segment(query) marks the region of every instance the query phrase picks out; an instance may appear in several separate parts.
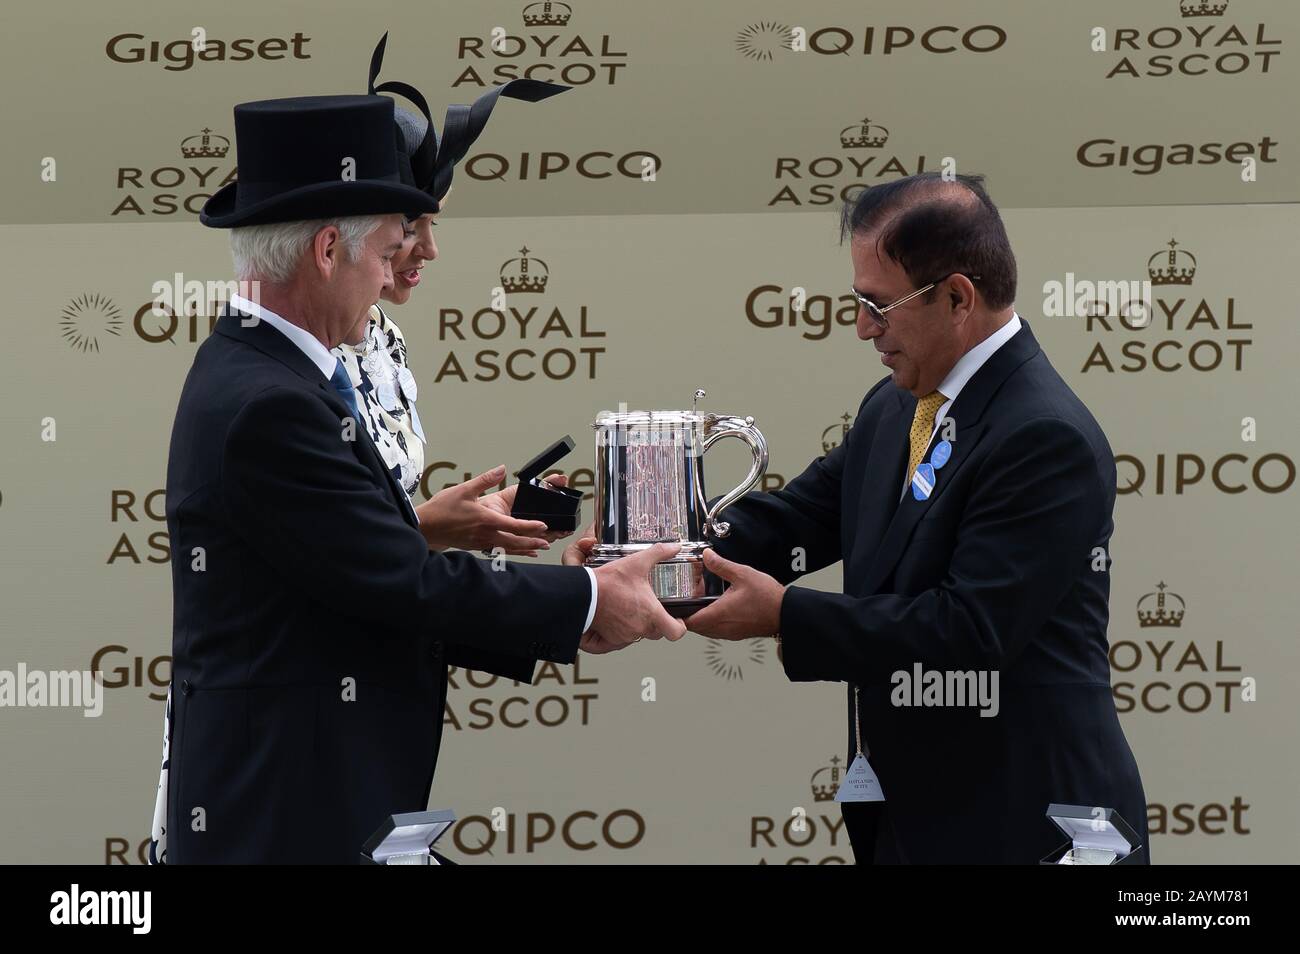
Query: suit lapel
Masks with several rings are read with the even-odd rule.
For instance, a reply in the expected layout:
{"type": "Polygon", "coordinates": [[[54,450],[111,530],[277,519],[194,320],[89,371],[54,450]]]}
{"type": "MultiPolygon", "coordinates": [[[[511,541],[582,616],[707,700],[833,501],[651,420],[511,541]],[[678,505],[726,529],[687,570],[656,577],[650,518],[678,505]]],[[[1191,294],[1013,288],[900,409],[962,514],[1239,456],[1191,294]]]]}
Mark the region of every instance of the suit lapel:
{"type": "Polygon", "coordinates": [[[267,323],[227,305],[224,314],[219,317],[215,329],[217,333],[250,346],[282,363],[308,382],[319,383],[322,379],[321,371],[313,361],[290,339],[267,323]]]}
{"type": "MultiPolygon", "coordinates": [[[[323,379],[320,368],[286,336],[268,324],[228,306],[226,312],[218,320],[216,327],[218,333],[246,344],[279,361],[306,381],[319,387],[328,402],[341,411],[341,416],[350,416],[351,410],[329,381],[323,379]]],[[[357,444],[361,446],[360,456],[385,484],[407,523],[418,529],[418,517],[405,491],[397,482],[383,460],[369,433],[365,421],[357,421],[357,444]]],[[[357,398],[359,403],[363,400],[358,391],[357,398]]]]}
{"type": "MultiPolygon", "coordinates": [[[[873,559],[865,581],[864,593],[874,592],[903,553],[916,525],[941,494],[970,455],[987,426],[984,422],[976,421],[964,425],[958,424],[952,442],[952,454],[945,466],[936,472],[935,485],[930,497],[924,500],[916,500],[910,487],[905,491],[873,559]]],[[[891,472],[894,476],[889,488],[892,496],[898,496],[897,476],[906,472],[904,463],[891,472]]],[[[949,416],[959,423],[962,419],[950,411],[949,416]]],[[[964,393],[965,389],[953,406],[954,410],[964,393]]],[[[928,461],[930,451],[924,457],[928,461]]]]}
{"type": "MultiPolygon", "coordinates": [[[[905,473],[911,418],[915,411],[916,399],[908,393],[900,405],[899,418],[887,432],[877,431],[876,443],[884,442],[880,473],[890,475],[885,494],[873,494],[876,512],[893,513],[859,591],[866,594],[875,592],[901,557],[918,522],[941,495],[973,451],[988,427],[984,415],[994,395],[1011,373],[1036,354],[1040,348],[1023,317],[1021,330],[995,352],[965,385],[945,416],[956,423],[950,460],[936,472],[935,488],[926,500],[916,500],[909,486],[894,510],[889,505],[898,499],[899,487],[898,476],[905,473]]],[[[928,460],[936,441],[933,437],[924,459],[928,460]]],[[[874,445],[870,461],[875,464],[874,445]]],[[[943,434],[942,425],[935,436],[943,434]]]]}
{"type": "MultiPolygon", "coordinates": [[[[858,538],[869,553],[874,553],[894,514],[899,500],[896,493],[880,493],[880,487],[874,485],[881,475],[896,475],[902,473],[906,463],[908,447],[908,434],[916,400],[911,394],[894,388],[895,403],[882,413],[872,440],[863,472],[865,478],[859,507],[858,538]]],[[[892,476],[885,481],[897,490],[897,483],[892,476]]]]}

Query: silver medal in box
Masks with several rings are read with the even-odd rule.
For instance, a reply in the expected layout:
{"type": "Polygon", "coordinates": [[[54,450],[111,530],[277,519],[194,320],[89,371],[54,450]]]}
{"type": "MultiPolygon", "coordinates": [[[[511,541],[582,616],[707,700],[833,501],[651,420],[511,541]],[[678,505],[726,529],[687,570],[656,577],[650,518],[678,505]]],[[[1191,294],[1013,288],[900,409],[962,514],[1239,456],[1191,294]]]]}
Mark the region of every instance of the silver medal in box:
{"type": "Polygon", "coordinates": [[[1041,860],[1039,864],[1080,865],[1140,864],[1143,860],[1143,848],[1139,837],[1115,809],[1103,807],[1094,807],[1052,803],[1047,810],[1047,816],[1070,839],[1041,860]]]}

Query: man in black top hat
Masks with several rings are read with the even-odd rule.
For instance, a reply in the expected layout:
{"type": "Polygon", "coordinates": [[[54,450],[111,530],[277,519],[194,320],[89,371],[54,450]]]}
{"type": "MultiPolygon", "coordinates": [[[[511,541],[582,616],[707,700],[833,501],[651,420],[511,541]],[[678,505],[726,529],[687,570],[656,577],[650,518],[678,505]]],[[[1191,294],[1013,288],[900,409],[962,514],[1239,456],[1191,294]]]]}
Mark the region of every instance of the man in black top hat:
{"type": "Polygon", "coordinates": [[[364,840],[389,814],[425,809],[440,740],[448,653],[529,677],[535,658],[572,663],[578,650],[608,653],[646,635],[680,638],[685,627],[667,615],[647,584],[651,565],[675,551],[667,544],[593,572],[571,567],[494,567],[465,553],[430,552],[408,500],[358,422],[357,400],[342,366],[329,353],[393,280],[388,261],[402,243],[402,218],[438,209],[429,193],[405,182],[395,142],[393,102],[381,96],[330,96],[252,102],[235,108],[239,180],[216,193],[202,209],[203,224],[231,230],[238,275],[258,292],[234,300],[196,356],[180,397],[168,463],[166,512],[173,553],[174,612],[172,729],[166,814],[169,862],[355,863],[364,840]]]}

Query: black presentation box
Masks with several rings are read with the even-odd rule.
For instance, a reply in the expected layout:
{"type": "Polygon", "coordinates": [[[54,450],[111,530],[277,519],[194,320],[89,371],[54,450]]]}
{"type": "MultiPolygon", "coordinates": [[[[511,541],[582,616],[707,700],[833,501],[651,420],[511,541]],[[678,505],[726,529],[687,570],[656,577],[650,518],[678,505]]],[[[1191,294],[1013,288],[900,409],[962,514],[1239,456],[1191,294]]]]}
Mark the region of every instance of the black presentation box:
{"type": "Polygon", "coordinates": [[[580,492],[566,487],[552,486],[542,479],[543,474],[574,449],[576,443],[567,435],[527,463],[519,472],[519,483],[511,513],[516,519],[543,521],[551,531],[571,532],[577,529],[582,497],[580,492]]]}

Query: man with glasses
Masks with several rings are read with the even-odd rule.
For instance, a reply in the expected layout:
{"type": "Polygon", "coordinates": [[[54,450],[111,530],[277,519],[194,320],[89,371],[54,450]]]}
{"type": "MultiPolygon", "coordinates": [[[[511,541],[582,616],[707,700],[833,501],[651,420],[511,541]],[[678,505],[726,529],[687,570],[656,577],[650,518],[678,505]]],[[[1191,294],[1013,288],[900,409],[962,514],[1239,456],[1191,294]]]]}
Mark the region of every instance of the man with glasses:
{"type": "Polygon", "coordinates": [[[1109,830],[1104,809],[1116,809],[1146,844],[1146,804],[1136,763],[1122,731],[1111,693],[1107,635],[1111,532],[1116,480],[1112,451],[1095,419],[1055,370],[1015,308],[1016,263],[1000,216],[978,177],[923,174],[872,187],[844,208],[842,233],[850,242],[858,337],[871,344],[890,375],[870,388],[844,441],[779,492],[750,494],[726,511],[732,533],[705,556],[708,568],[732,584],[725,596],[686,621],[693,632],[730,640],[775,634],[787,675],[793,681],[834,681],[848,684],[848,770],[839,795],[857,862],[1037,863],[1063,839],[1046,815],[1051,802],[1087,806],[1097,828],[1109,830]],[[843,560],[843,594],[789,585],[799,576],[843,560]]]}

